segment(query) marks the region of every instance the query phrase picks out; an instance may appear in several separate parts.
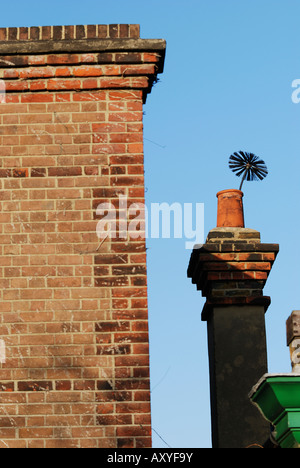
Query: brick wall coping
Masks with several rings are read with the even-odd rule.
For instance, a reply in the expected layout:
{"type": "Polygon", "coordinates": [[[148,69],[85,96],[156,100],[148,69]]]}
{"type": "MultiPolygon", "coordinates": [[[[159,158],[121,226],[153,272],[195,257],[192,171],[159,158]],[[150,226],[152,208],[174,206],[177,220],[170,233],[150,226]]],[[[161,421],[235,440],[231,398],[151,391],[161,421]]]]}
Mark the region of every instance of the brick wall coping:
{"type": "Polygon", "coordinates": [[[98,53],[119,51],[120,52],[143,52],[158,53],[160,57],[157,64],[157,72],[162,74],[164,64],[166,45],[166,41],[162,39],[141,39],[139,36],[139,25],[89,25],[87,26],[58,26],[23,28],[0,28],[0,56],[29,54],[76,53],[84,52],[85,53],[98,53]],[[72,34],[67,34],[68,28],[72,28],[72,34]]]}
{"type": "MultiPolygon", "coordinates": [[[[274,260],[279,252],[279,245],[271,243],[259,243],[261,242],[254,243],[238,242],[236,243],[204,244],[199,248],[195,248],[192,252],[188,268],[187,274],[188,278],[193,278],[199,266],[202,262],[213,261],[222,261],[222,256],[218,258],[214,258],[214,255],[220,254],[224,254],[224,258],[226,258],[226,253],[234,253],[238,256],[239,253],[259,254],[267,253],[269,252],[274,253],[274,260]],[[211,255],[211,259],[206,259],[207,255],[211,255]]],[[[223,260],[226,262],[227,260],[223,260]]]]}
{"type": "Polygon", "coordinates": [[[92,38],[140,38],[140,25],[136,24],[111,24],[105,25],[76,25],[54,26],[43,26],[21,27],[0,27],[0,41],[17,41],[56,40],[89,39],[92,38]]]}
{"type": "Polygon", "coordinates": [[[59,53],[68,52],[86,52],[117,51],[121,50],[140,51],[164,51],[166,47],[166,41],[162,39],[104,39],[94,38],[96,39],[50,41],[15,41],[17,42],[10,41],[6,42],[0,41],[0,55],[11,54],[38,53],[48,53],[55,52],[59,53]]]}

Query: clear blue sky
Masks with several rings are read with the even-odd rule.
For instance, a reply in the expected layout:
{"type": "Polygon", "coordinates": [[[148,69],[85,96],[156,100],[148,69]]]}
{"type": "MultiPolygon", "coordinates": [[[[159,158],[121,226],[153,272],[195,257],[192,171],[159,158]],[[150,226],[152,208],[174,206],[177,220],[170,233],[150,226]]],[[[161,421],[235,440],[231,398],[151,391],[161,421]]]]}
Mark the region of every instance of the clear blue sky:
{"type": "MultiPolygon", "coordinates": [[[[227,169],[228,157],[234,151],[242,149],[253,152],[266,161],[270,175],[262,182],[244,183],[246,226],[261,231],[263,242],[280,243],[280,252],[265,289],[265,294],[272,296],[272,304],[266,315],[269,372],[290,372],[289,353],[285,343],[285,322],[292,310],[300,309],[299,237],[300,227],[299,205],[300,141],[300,105],[292,102],[292,81],[300,78],[300,2],[296,0],[130,0],[54,0],[47,2],[40,0],[16,0],[1,4],[0,26],[25,26],[79,24],[140,23],[142,38],[162,38],[167,40],[165,71],[149,97],[145,109],[145,159],[147,203],[156,202],[205,203],[205,234],[216,225],[216,192],[226,188],[238,188],[238,179],[227,169]]],[[[154,447],[167,447],[156,432],[173,448],[210,447],[210,420],[206,328],[200,317],[204,300],[185,276],[190,254],[183,240],[148,239],[149,305],[151,332],[151,364],[154,447]]]]}

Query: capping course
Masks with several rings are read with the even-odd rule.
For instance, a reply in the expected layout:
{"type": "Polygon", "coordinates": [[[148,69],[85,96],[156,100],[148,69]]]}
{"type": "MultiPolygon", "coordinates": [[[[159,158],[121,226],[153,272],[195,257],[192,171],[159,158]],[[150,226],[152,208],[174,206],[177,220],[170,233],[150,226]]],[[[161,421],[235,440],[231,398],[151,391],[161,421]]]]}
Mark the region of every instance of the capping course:
{"type": "Polygon", "coordinates": [[[188,276],[207,299],[202,314],[202,320],[207,320],[209,312],[213,306],[250,305],[263,305],[267,311],[271,298],[262,295],[262,291],[270,272],[279,250],[278,244],[261,244],[260,239],[260,232],[245,228],[216,228],[211,230],[204,245],[195,247],[192,253],[188,269],[188,276]]]}
{"type": "Polygon", "coordinates": [[[0,28],[0,41],[17,41],[58,40],[84,39],[99,38],[140,38],[140,24],[111,24],[109,25],[78,25],[56,26],[43,26],[21,27],[4,27],[0,28]]]}
{"type": "MultiPolygon", "coordinates": [[[[163,71],[166,44],[165,40],[139,39],[139,25],[89,25],[85,26],[52,26],[25,28],[0,28],[0,79],[4,80],[6,93],[29,93],[61,91],[72,91],[103,89],[142,89],[144,97],[144,102],[153,85],[157,80],[157,74],[163,71]]],[[[8,102],[15,102],[16,97],[8,96],[8,102]]],[[[23,96],[19,102],[26,102],[27,98],[23,96]]]]}

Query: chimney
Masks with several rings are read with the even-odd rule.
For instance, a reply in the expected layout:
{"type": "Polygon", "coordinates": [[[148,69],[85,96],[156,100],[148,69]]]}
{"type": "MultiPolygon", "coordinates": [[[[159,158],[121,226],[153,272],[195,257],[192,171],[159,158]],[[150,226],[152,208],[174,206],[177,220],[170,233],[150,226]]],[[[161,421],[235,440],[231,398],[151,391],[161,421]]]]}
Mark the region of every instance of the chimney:
{"type": "Polygon", "coordinates": [[[144,233],[133,238],[121,219],[120,197],[126,198],[129,208],[132,203],[144,203],[143,106],[159,73],[163,71],[166,44],[163,39],[140,39],[139,25],[128,24],[96,25],[82,25],[0,28],[0,79],[2,92],[0,96],[0,151],[1,223],[0,262],[1,266],[0,391],[0,447],[20,448],[151,448],[151,428],[146,250],[144,233]],[[117,214],[118,234],[112,230],[100,238],[97,226],[101,219],[97,209],[100,205],[102,214],[117,214]]]}
{"type": "Polygon", "coordinates": [[[211,230],[204,245],[195,247],[191,255],[188,271],[188,276],[206,299],[202,312],[202,320],[207,322],[211,402],[212,436],[213,448],[245,448],[254,444],[262,444],[268,439],[270,430],[268,424],[250,403],[248,396],[249,390],[253,385],[267,370],[267,358],[265,324],[265,314],[270,304],[270,298],[263,295],[263,290],[279,249],[278,244],[261,244],[259,231],[244,227],[243,205],[242,201],[243,193],[238,190],[227,190],[218,193],[218,210],[217,227],[211,230]]]}
{"type": "Polygon", "coordinates": [[[292,372],[300,374],[300,315],[300,310],[294,310],[289,317],[286,322],[287,347],[289,347],[292,367],[292,372]]]}

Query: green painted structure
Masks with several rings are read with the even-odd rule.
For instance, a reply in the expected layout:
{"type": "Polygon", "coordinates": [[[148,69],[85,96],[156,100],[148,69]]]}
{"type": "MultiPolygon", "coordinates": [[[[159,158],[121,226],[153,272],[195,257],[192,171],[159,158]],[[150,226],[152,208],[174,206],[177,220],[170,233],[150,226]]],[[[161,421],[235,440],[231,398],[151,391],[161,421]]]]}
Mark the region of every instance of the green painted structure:
{"type": "Polygon", "coordinates": [[[249,396],[252,403],[256,405],[266,420],[270,422],[274,427],[273,437],[277,444],[282,448],[300,448],[300,374],[288,373],[290,374],[265,374],[251,391],[249,396]]]}

